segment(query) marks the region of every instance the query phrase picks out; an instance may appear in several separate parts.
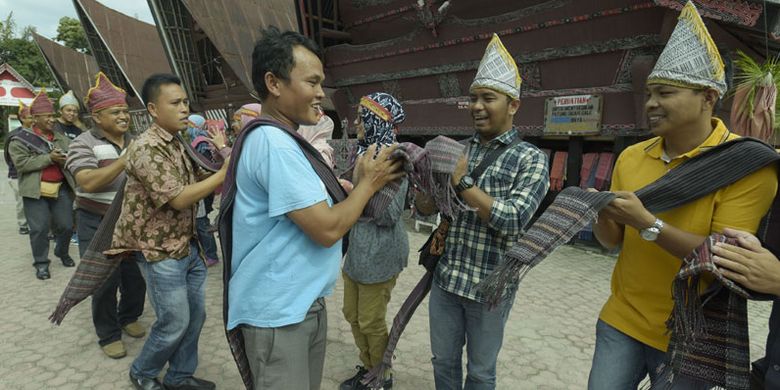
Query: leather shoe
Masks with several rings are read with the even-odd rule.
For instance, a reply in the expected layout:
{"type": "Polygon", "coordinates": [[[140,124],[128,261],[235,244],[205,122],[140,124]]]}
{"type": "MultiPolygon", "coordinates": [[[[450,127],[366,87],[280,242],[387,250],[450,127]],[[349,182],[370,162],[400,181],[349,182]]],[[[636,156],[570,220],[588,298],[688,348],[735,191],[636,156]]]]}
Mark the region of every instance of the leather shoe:
{"type": "Polygon", "coordinates": [[[164,384],[164,388],[167,390],[214,390],[216,387],[215,383],[206,380],[193,377],[188,377],[181,383],[176,385],[164,384]]]}
{"type": "Polygon", "coordinates": [[[50,278],[50,274],[48,268],[49,267],[44,265],[42,266],[36,266],[36,277],[41,280],[51,279],[50,278]]]}
{"type": "Polygon", "coordinates": [[[164,390],[157,378],[149,378],[137,377],[130,373],[129,372],[129,377],[131,382],[136,390],[164,390]]]}
{"type": "Polygon", "coordinates": [[[66,255],[60,258],[63,265],[63,266],[68,267],[73,267],[75,266],[75,262],[74,261],[69,255],[66,255]]]}

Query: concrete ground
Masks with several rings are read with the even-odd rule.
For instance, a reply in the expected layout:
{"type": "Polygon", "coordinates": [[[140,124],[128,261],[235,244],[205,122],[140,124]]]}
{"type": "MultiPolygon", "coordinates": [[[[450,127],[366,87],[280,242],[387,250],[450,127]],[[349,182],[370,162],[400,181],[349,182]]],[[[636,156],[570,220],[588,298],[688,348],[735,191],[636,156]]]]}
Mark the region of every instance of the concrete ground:
{"type": "MultiPolygon", "coordinates": [[[[51,264],[51,280],[41,281],[35,279],[28,237],[17,234],[13,197],[6,183],[1,183],[0,193],[0,262],[3,266],[0,276],[0,389],[132,389],[127,377],[128,368],[145,341],[124,336],[128,356],[117,361],[105,357],[97,345],[88,301],[75,307],[59,328],[47,321],[74,269],[62,267],[57,260],[51,264]]],[[[565,246],[560,248],[527,276],[518,292],[506,329],[504,342],[497,368],[499,389],[585,389],[594,346],[596,318],[609,293],[609,282],[615,258],[590,249],[565,246]]],[[[200,364],[196,375],[215,381],[220,389],[241,389],[241,383],[225,339],[222,322],[222,264],[209,269],[207,288],[207,320],[200,339],[200,364]]],[[[427,299],[419,308],[398,345],[395,363],[395,389],[433,389],[433,381],[429,342],[427,299]]],[[[340,382],[354,374],[354,366],[359,363],[349,326],[341,314],[343,284],[339,280],[333,295],[327,298],[329,330],[323,389],[337,389],[340,382]]],[[[750,302],[751,358],[762,357],[771,305],[765,302],[750,302]]],[[[388,312],[394,315],[405,297],[423,273],[412,253],[409,262],[410,266],[399,276],[388,312]]],[[[409,236],[412,250],[421,247],[429,231],[424,228],[419,234],[410,228],[409,236]]],[[[148,306],[140,322],[148,327],[154,320],[152,309],[148,306]]],[[[78,260],[78,248],[72,245],[70,255],[78,260]]]]}

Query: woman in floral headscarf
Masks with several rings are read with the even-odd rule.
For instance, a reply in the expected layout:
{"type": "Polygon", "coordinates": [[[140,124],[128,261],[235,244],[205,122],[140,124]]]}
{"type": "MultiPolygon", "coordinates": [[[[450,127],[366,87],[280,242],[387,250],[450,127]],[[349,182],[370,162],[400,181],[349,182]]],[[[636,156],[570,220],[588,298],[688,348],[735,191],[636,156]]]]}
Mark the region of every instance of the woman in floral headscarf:
{"type": "MultiPolygon", "coordinates": [[[[399,274],[406,265],[409,249],[408,239],[402,218],[408,183],[405,178],[387,206],[377,217],[370,220],[358,222],[352,229],[349,237],[350,243],[343,270],[344,286],[344,300],[343,313],[350,324],[356,344],[360,351],[361,364],[356,375],[342,383],[341,389],[362,389],[360,381],[366,372],[381,362],[387,344],[388,332],[385,319],[390,295],[399,274]]],[[[399,124],[405,119],[405,113],[400,103],[391,95],[384,93],[373,93],[362,98],[358,110],[358,117],[355,122],[358,130],[358,155],[364,154],[371,144],[378,144],[380,148],[394,143],[399,124]]],[[[385,377],[385,388],[392,387],[392,377],[385,377]]]]}

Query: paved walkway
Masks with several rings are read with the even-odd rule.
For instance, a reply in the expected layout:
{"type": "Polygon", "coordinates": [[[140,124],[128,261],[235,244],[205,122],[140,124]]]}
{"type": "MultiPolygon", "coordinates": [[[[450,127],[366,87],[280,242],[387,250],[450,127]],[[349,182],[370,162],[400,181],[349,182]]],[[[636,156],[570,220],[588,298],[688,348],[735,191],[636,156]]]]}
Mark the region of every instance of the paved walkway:
{"type": "MultiPolygon", "coordinates": [[[[35,279],[28,238],[17,234],[13,213],[13,202],[9,187],[4,181],[0,187],[0,261],[3,265],[0,279],[0,389],[132,389],[127,377],[128,367],[143,345],[143,341],[124,336],[129,357],[118,360],[107,359],[98,347],[92,324],[89,303],[84,303],[74,308],[60,328],[51,325],[47,319],[73,272],[56,262],[51,265],[52,280],[40,281],[35,279]]],[[[498,363],[498,389],[585,389],[594,345],[594,327],[597,315],[608,295],[610,275],[615,259],[592,251],[566,246],[559,249],[528,275],[518,292],[514,307],[508,321],[504,344],[498,363]]],[[[225,340],[222,325],[222,264],[210,269],[207,285],[207,320],[200,339],[200,363],[197,375],[215,381],[220,389],[241,389],[241,384],[225,340]]],[[[395,389],[433,389],[428,330],[427,299],[409,325],[397,349],[395,389]]],[[[339,280],[334,294],[327,299],[329,330],[323,389],[337,389],[340,381],[353,375],[358,359],[349,328],[340,311],[344,286],[339,280]]],[[[770,303],[750,303],[751,349],[753,359],[761,356],[766,335],[770,303]]],[[[402,301],[423,273],[411,255],[410,267],[402,273],[395,288],[389,312],[396,313],[402,301]]],[[[411,248],[419,248],[426,237],[427,229],[418,234],[410,230],[411,248]]],[[[150,307],[139,321],[149,327],[155,317],[150,307]]],[[[72,245],[70,255],[77,259],[78,249],[72,245]]]]}

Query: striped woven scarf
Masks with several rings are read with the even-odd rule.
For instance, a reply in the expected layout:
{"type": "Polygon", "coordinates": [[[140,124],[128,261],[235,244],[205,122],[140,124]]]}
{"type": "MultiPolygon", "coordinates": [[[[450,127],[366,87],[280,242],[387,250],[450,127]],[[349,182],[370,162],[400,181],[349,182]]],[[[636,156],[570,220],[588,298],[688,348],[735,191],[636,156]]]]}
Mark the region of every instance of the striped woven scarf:
{"type": "MultiPolygon", "coordinates": [[[[495,307],[512,286],[517,286],[525,275],[559,246],[567,242],[584,226],[594,221],[599,211],[614,198],[614,194],[607,192],[588,192],[576,187],[568,187],[562,191],[539,218],[506,254],[503,262],[478,287],[490,306],[495,307]]],[[[758,140],[744,137],[718,145],[683,163],[656,181],[637,191],[637,195],[648,210],[654,213],[670,210],[702,197],[734,182],[770,164],[777,162],[780,158],[772,147],[758,140]]],[[[430,289],[432,274],[428,271],[403,304],[402,309],[395,318],[382,364],[378,365],[363,377],[363,383],[379,386],[386,370],[392,367],[393,354],[402,332],[417,307],[430,289]]],[[[705,313],[731,313],[727,324],[734,333],[734,337],[746,348],[747,323],[743,313],[744,298],[729,292],[724,300],[710,300],[705,307],[705,313]]],[[[696,377],[696,373],[704,372],[709,368],[699,360],[707,357],[698,350],[689,350],[679,354],[677,367],[687,367],[685,371],[678,369],[679,373],[696,377]]],[[[732,364],[744,365],[750,362],[735,361],[733,356],[717,356],[719,367],[728,367],[732,364]]],[[[675,349],[670,344],[670,351],[682,349],[675,349]]],[[[718,340],[707,340],[709,344],[718,340]]]]}
{"type": "MultiPolygon", "coordinates": [[[[672,360],[672,374],[689,376],[712,385],[742,389],[749,373],[749,347],[747,338],[746,295],[743,289],[721,277],[711,262],[711,257],[701,256],[706,251],[699,247],[691,256],[702,260],[684,262],[675,282],[675,315],[669,323],[674,341],[679,339],[684,342],[670,343],[669,354],[672,360]],[[698,291],[685,293],[691,284],[698,286],[698,277],[706,272],[716,275],[715,291],[702,300],[698,299],[698,291]],[[709,336],[695,337],[707,333],[704,329],[718,330],[709,336]],[[712,354],[713,350],[724,351],[724,354],[712,354]],[[704,312],[696,316],[697,310],[704,312]]],[[[780,160],[780,155],[769,145],[755,139],[743,137],[718,145],[683,163],[654,182],[635,192],[647,210],[653,213],[667,211],[696,200],[780,160]]],[[[574,204],[585,201],[590,195],[586,193],[570,193],[562,198],[565,190],[508,252],[503,263],[478,286],[492,307],[498,304],[509,286],[516,286],[529,271],[543,260],[557,246],[566,242],[581,221],[579,216],[591,222],[606,203],[591,203],[598,208],[575,212],[574,204]]]]}

